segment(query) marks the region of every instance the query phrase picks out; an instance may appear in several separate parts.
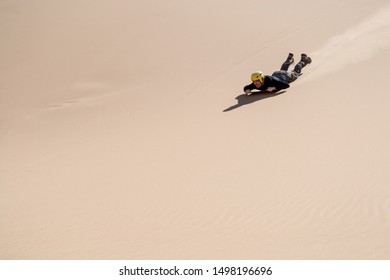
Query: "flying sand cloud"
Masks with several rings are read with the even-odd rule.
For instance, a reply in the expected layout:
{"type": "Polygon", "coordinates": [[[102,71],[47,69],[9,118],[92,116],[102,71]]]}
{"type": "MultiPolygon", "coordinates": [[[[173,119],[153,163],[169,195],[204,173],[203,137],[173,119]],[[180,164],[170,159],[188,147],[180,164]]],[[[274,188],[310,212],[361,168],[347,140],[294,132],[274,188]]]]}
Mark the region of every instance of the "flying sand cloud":
{"type": "Polygon", "coordinates": [[[388,47],[390,44],[390,4],[380,11],[370,17],[365,21],[339,35],[334,37],[320,49],[312,53],[311,55],[315,61],[316,71],[313,71],[307,79],[313,79],[318,78],[330,72],[339,70],[352,63],[369,59],[373,55],[377,52],[388,47]]]}

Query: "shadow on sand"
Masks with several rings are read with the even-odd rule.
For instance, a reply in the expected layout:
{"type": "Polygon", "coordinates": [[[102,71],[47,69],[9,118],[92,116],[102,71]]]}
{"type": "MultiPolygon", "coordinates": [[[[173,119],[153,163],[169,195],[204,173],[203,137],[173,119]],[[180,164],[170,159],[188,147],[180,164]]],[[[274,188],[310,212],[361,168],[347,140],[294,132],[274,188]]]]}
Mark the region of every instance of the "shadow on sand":
{"type": "Polygon", "coordinates": [[[281,91],[272,93],[259,91],[260,92],[254,92],[250,95],[249,96],[245,94],[246,93],[240,95],[235,98],[236,99],[238,103],[224,110],[223,112],[226,112],[231,111],[245,105],[247,105],[267,98],[274,97],[281,94],[285,93],[287,91],[281,91]]]}

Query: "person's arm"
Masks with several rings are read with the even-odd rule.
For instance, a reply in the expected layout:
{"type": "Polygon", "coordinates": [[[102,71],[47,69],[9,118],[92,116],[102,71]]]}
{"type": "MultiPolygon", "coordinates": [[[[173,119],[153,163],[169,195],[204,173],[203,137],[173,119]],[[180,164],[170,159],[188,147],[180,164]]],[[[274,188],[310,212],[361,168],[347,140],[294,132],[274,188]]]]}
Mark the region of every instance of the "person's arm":
{"type": "Polygon", "coordinates": [[[253,89],[255,89],[255,87],[254,83],[252,83],[250,84],[245,86],[244,88],[244,92],[248,95],[249,95],[251,94],[253,89]]]}

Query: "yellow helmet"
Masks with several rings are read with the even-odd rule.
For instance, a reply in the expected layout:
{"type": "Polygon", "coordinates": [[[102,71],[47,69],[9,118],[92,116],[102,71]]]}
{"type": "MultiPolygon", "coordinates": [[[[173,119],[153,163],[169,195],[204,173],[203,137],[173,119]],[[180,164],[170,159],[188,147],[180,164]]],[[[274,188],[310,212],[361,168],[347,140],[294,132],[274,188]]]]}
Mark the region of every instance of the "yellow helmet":
{"type": "Polygon", "coordinates": [[[251,76],[252,83],[253,82],[257,80],[259,80],[263,85],[264,81],[264,78],[265,80],[264,74],[260,71],[253,73],[251,76]]]}

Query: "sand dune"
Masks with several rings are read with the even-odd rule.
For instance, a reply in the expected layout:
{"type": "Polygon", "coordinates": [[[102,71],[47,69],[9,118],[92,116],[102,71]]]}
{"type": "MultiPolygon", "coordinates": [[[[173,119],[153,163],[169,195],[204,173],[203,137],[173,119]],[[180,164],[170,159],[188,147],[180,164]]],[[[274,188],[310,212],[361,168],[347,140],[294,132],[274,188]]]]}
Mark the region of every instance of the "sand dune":
{"type": "Polygon", "coordinates": [[[369,59],[382,50],[388,48],[390,41],[390,23],[388,19],[390,7],[389,4],[379,10],[377,13],[353,27],[347,30],[342,34],[332,38],[320,49],[312,53],[312,56],[316,57],[316,69],[310,77],[311,78],[319,77],[330,72],[339,71],[349,64],[355,63],[361,60],[365,60],[369,59]]]}
{"type": "Polygon", "coordinates": [[[389,95],[387,89],[389,50],[389,4],[384,0],[264,2],[255,0],[233,1],[48,1],[4,1],[0,3],[1,68],[0,77],[0,259],[388,259],[390,255],[390,178],[388,170],[390,159],[389,95]],[[289,52],[293,52],[297,60],[303,51],[312,56],[313,62],[289,89],[278,94],[244,96],[242,90],[252,72],[258,70],[270,73],[279,68],[289,52]]]}

